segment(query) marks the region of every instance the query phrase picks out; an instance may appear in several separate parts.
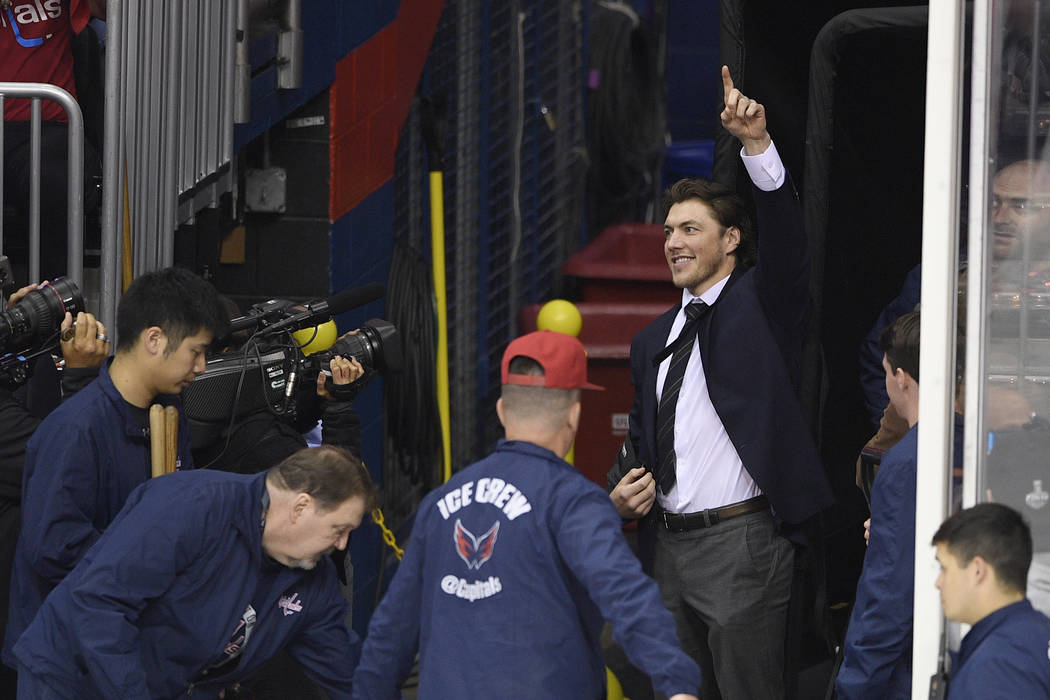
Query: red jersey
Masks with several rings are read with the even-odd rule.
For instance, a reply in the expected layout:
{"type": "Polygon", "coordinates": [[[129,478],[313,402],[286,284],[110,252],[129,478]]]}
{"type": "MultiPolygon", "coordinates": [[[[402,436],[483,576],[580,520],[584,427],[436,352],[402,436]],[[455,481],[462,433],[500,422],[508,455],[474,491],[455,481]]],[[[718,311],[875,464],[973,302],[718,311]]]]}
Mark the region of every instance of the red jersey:
{"type": "MultiPolygon", "coordinates": [[[[9,10],[0,10],[0,81],[33,82],[49,83],[61,87],[76,97],[71,48],[72,26],[69,0],[13,0],[9,10]]],[[[4,121],[28,121],[30,117],[30,99],[6,99],[4,121]]],[[[58,104],[50,100],[41,100],[42,119],[52,121],[66,121],[65,111],[58,104]]]]}

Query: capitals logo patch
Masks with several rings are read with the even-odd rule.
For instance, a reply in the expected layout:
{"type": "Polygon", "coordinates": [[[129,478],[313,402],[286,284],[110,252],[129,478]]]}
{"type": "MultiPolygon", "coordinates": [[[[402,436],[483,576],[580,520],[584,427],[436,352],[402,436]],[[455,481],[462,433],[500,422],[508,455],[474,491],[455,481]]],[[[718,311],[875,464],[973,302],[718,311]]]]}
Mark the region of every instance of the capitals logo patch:
{"type": "Polygon", "coordinates": [[[498,519],[488,531],[479,537],[476,537],[462,525],[461,521],[457,518],[454,529],[454,542],[458,555],[466,564],[468,569],[479,569],[493,554],[500,523],[498,519]]]}
{"type": "Polygon", "coordinates": [[[291,593],[293,594],[283,596],[279,599],[278,604],[282,611],[284,616],[288,616],[303,611],[302,602],[297,593],[291,593]]]}

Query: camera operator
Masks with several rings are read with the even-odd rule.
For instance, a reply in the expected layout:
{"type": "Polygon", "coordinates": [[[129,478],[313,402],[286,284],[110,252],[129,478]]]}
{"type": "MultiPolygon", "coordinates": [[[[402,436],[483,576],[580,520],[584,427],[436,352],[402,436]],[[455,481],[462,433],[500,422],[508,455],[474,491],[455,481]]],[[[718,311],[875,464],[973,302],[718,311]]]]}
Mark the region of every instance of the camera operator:
{"type": "MultiPolygon", "coordinates": [[[[109,353],[110,345],[102,323],[89,313],[78,312],[75,324],[71,314],[67,311],[60,327],[63,339],[59,346],[65,367],[59,374],[51,357],[45,356],[39,360],[28,383],[19,388],[0,386],[0,640],[7,622],[10,579],[16,541],[20,532],[22,480],[27,442],[42,420],[62,399],[67,398],[92,381],[109,353]]],[[[0,696],[13,697],[15,692],[15,672],[5,666],[0,666],[0,696]]],[[[8,305],[12,306],[39,286],[34,284],[22,288],[11,295],[8,305]]]]}
{"type": "MultiPolygon", "coordinates": [[[[297,390],[295,420],[287,420],[263,408],[239,418],[231,430],[225,430],[210,444],[193,449],[194,464],[231,472],[248,474],[265,471],[308,444],[303,435],[311,430],[321,421],[322,444],[344,447],[360,459],[361,449],[360,419],[353,405],[353,400],[371,377],[356,358],[336,356],[329,361],[330,377],[322,370],[313,383],[304,381],[297,390]]],[[[341,336],[339,340],[358,333],[356,329],[341,336]]],[[[240,349],[231,345],[226,351],[240,349]]]]}

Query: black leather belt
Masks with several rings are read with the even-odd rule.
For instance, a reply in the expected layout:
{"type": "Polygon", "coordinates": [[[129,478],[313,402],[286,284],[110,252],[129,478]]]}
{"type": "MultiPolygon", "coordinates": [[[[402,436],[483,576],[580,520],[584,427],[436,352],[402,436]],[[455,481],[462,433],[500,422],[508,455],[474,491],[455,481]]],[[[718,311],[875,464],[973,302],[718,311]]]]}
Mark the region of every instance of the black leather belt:
{"type": "Polygon", "coordinates": [[[701,528],[710,527],[720,522],[744,515],[769,509],[769,503],[765,494],[730,505],[694,513],[679,514],[665,511],[660,514],[660,520],[666,529],[673,532],[681,532],[701,528]]]}

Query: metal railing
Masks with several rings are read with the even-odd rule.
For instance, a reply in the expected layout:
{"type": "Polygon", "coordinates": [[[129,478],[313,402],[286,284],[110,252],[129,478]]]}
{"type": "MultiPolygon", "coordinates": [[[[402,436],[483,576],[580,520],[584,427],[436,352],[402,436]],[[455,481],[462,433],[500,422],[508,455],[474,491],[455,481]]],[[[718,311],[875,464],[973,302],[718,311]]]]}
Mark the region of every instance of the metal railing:
{"type": "MultiPolygon", "coordinates": [[[[234,188],[234,124],[249,122],[251,79],[248,48],[254,16],[270,7],[255,0],[108,0],[103,175],[101,282],[101,317],[112,325],[121,290],[123,207],[127,208],[134,274],[167,266],[174,260],[174,231],[180,223],[191,222],[200,209],[216,206],[220,197],[234,188]]],[[[278,34],[278,89],[291,89],[301,85],[301,0],[286,0],[274,29],[278,34]]]]}
{"type": "MultiPolygon", "coordinates": [[[[29,232],[29,281],[39,282],[40,270],[41,121],[41,99],[47,99],[59,104],[66,113],[68,125],[67,154],[68,167],[67,188],[68,205],[67,266],[66,275],[78,285],[83,286],[84,192],[84,132],[82,112],[78,103],[68,92],[57,86],[40,83],[0,82],[0,115],[4,110],[4,99],[9,98],[31,98],[30,141],[30,189],[28,222],[29,232]]],[[[3,170],[0,168],[0,209],[3,209],[3,170]]],[[[3,222],[0,216],[0,250],[3,249],[3,222]]],[[[4,128],[0,127],[0,153],[3,153],[4,128]]]]}
{"type": "Polygon", "coordinates": [[[246,41],[243,1],[173,0],[161,4],[151,0],[108,0],[107,31],[101,277],[101,317],[112,323],[122,287],[121,269],[125,209],[130,230],[133,269],[136,273],[168,266],[173,262],[175,228],[205,207],[214,205],[232,185],[235,66],[236,47],[246,41]]]}

